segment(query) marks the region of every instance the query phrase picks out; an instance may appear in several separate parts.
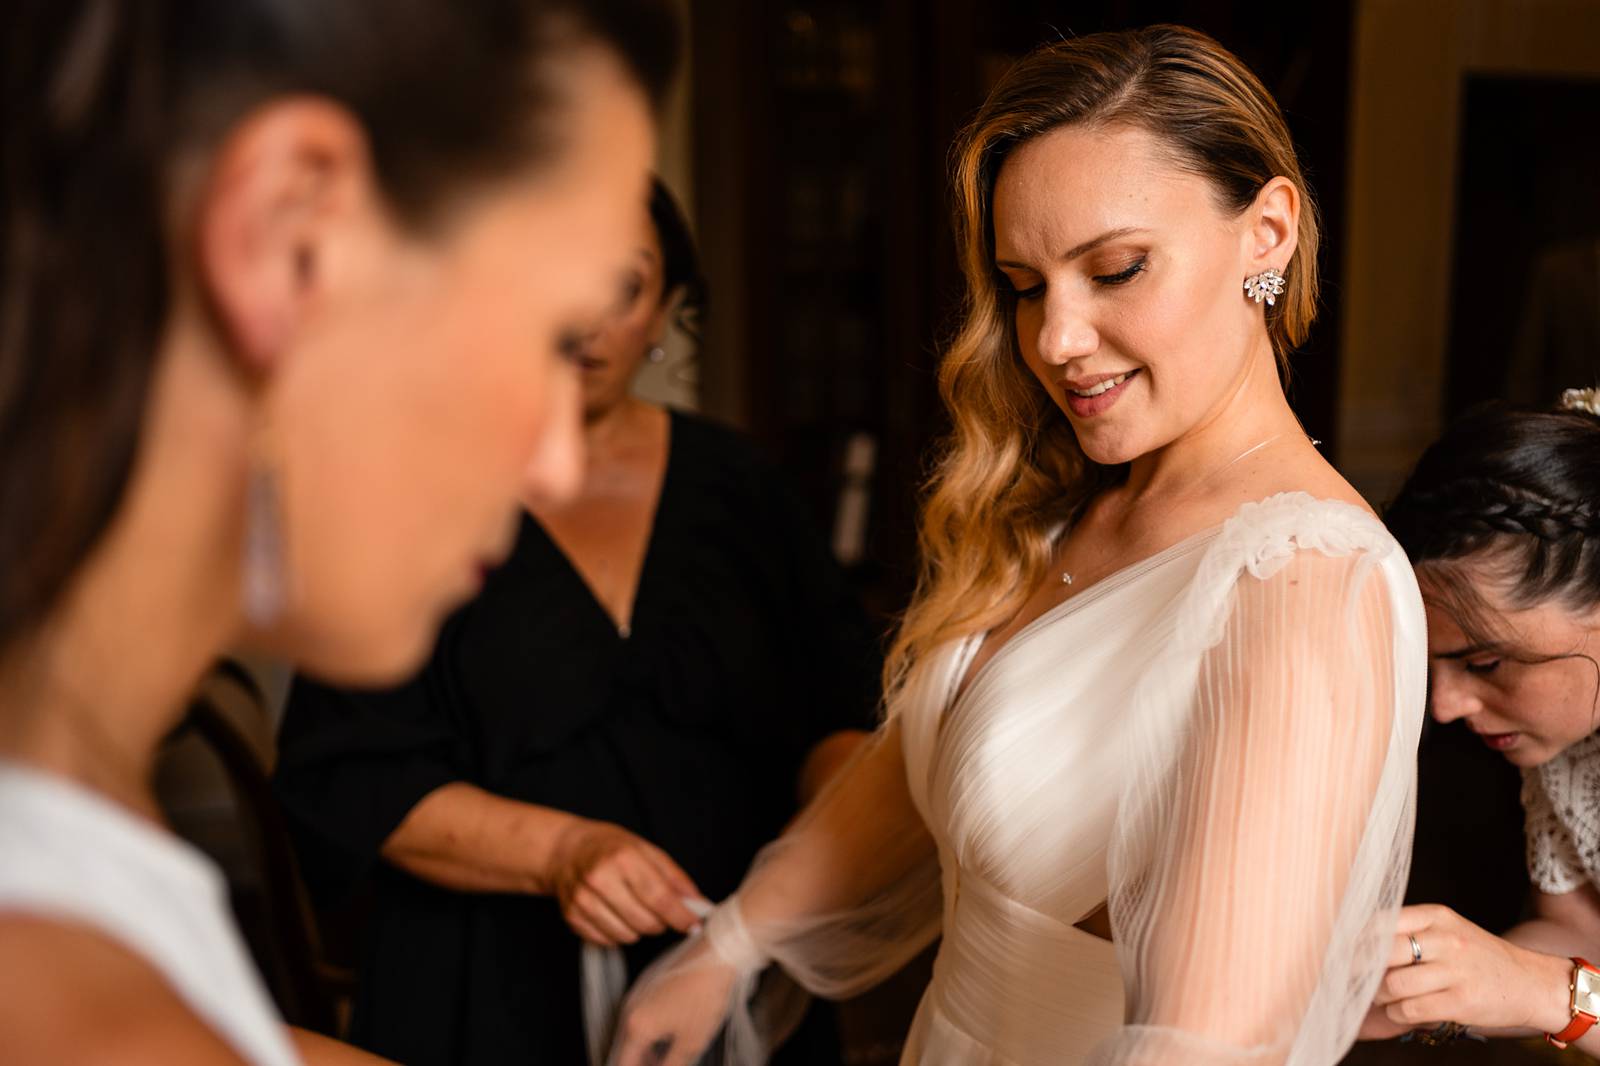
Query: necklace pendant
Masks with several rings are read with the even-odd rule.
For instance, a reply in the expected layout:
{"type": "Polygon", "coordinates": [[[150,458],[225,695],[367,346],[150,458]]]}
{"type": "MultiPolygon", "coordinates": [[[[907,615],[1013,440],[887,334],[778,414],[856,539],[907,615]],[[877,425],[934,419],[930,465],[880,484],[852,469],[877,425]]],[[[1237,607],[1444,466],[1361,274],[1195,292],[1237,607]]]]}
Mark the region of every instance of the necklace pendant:
{"type": "Polygon", "coordinates": [[[1061,576],[1063,584],[1071,586],[1073,583],[1073,575],[1069,572],[1063,572],[1061,576]]]}

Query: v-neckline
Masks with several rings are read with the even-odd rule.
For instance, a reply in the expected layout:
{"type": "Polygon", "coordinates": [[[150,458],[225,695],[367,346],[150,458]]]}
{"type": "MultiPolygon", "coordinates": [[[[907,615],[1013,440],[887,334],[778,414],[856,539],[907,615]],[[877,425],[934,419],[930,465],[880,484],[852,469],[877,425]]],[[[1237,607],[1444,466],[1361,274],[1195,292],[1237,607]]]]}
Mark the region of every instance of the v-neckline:
{"type": "Polygon", "coordinates": [[[1044,611],[1005,640],[971,676],[967,676],[974,658],[991,631],[986,630],[970,634],[960,648],[952,685],[944,702],[946,714],[958,708],[999,661],[1020,642],[1040,628],[1072,613],[1078,608],[1104,598],[1105,594],[1195,549],[1220,534],[1223,523],[1195,532],[1152,554],[1130,562],[1108,574],[1080,593],[1069,597],[1044,611]]]}
{"type": "Polygon", "coordinates": [[[676,448],[678,436],[678,414],[669,408],[667,412],[667,430],[666,453],[661,480],[647,528],[645,547],[632,593],[629,617],[621,621],[612,614],[583,573],[552,533],[540,523],[541,531],[554,549],[564,568],[582,591],[583,597],[618,641],[625,642],[632,638],[652,569],[652,562],[661,530],[662,518],[674,480],[676,448]]]}

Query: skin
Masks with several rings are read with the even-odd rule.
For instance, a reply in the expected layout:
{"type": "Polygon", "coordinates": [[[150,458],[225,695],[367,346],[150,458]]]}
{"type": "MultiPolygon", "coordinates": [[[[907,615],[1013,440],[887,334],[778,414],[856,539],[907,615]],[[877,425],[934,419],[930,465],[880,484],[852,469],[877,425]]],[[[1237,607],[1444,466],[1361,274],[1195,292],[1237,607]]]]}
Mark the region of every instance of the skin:
{"type": "MultiPolygon", "coordinates": [[[[568,926],[585,941],[603,946],[627,944],[672,930],[685,934],[699,928],[699,919],[685,900],[707,903],[689,875],[661,849],[621,826],[495,795],[460,781],[426,795],[384,842],[383,857],[415,875],[458,891],[512,892],[556,897],[568,926]]],[[[661,252],[653,224],[641,205],[635,216],[632,256],[621,283],[622,298],[615,312],[585,340],[580,359],[586,465],[577,495],[559,504],[530,500],[527,506],[564,553],[619,629],[629,626],[668,460],[669,422],[666,411],[632,395],[632,385],[650,347],[661,342],[681,294],[664,291],[661,252]]],[[[806,758],[800,776],[801,803],[813,796],[865,738],[858,730],[825,737],[806,758]]]]}
{"type": "MultiPolygon", "coordinates": [[[[1043,613],[1113,572],[1224,521],[1244,503],[1291,490],[1367,507],[1306,439],[1283,393],[1262,309],[1242,295],[1242,280],[1269,267],[1285,269],[1295,248],[1301,197],[1293,182],[1274,177],[1241,215],[1222,210],[1208,181],[1177,167],[1150,134],[1129,127],[1063,127],[1017,147],[1000,169],[994,194],[995,265],[1019,293],[1015,325],[1024,364],[1072,425],[1086,454],[1098,463],[1130,463],[1128,482],[1096,498],[1064,542],[1049,576],[1012,620],[986,637],[965,677],[971,679],[1009,638],[1043,613]],[[1065,387],[1132,370],[1140,371],[1109,410],[1087,416],[1075,410],[1065,387]],[[1143,262],[1121,285],[1106,281],[1143,262]],[[1070,587],[1059,582],[1062,569],[1076,575],[1070,587]]],[[[730,969],[703,956],[660,984],[651,998],[629,1004],[623,1023],[622,1063],[687,1064],[715,1033],[733,979],[730,969]],[[664,1057],[655,1058],[650,1049],[666,1033],[674,1042],[664,1057]]],[[[740,897],[751,923],[783,922],[784,900],[740,897]]],[[[1091,932],[1110,933],[1099,912],[1086,923],[1091,932]]]]}
{"type": "MultiPolygon", "coordinates": [[[[1431,712],[1440,723],[1460,721],[1521,769],[1536,768],[1592,733],[1596,723],[1596,668],[1587,657],[1600,650],[1600,611],[1575,611],[1556,601],[1519,608],[1492,557],[1453,562],[1448,580],[1470,582],[1482,597],[1494,628],[1491,643],[1472,640],[1444,607],[1442,575],[1425,566],[1418,574],[1428,612],[1431,712]]],[[[1379,1040],[1451,1020],[1491,1035],[1517,1036],[1558,1032],[1570,1022],[1571,956],[1594,959],[1600,948],[1600,892],[1588,884],[1558,896],[1534,890],[1533,918],[1496,937],[1443,906],[1419,905],[1402,909],[1385,976],[1361,1035],[1379,1040]],[[1424,960],[1415,965],[1408,935],[1416,937],[1424,960]]],[[[1600,1052],[1600,1030],[1593,1030],[1572,1046],[1600,1052]]]]}
{"type": "MultiPolygon", "coordinates": [[[[112,524],[38,634],[0,658],[0,754],[84,785],[154,821],[160,820],[148,783],[156,745],[180,718],[186,694],[223,648],[246,645],[349,682],[385,683],[417,667],[442,616],[474,591],[481,564],[507,551],[518,497],[569,494],[579,472],[578,381],[556,340],[587,327],[607,307],[629,249],[629,230],[615,221],[642,195],[653,139],[646,101],[609,53],[579,48],[564,60],[572,97],[569,146],[558,162],[475,189],[425,236],[398,225],[389,213],[358,122],[338,105],[314,97],[271,100],[181,167],[172,192],[173,303],[157,358],[134,475],[112,524]],[[282,485],[282,529],[295,581],[285,615],[264,628],[246,623],[241,600],[246,485],[253,467],[270,463],[282,485]]],[[[95,931],[0,915],[0,973],[30,975],[0,1001],[0,1033],[48,1061],[237,1062],[144,961],[95,931]],[[96,999],[78,990],[99,988],[133,1019],[127,1038],[107,1049],[96,999]]],[[[303,1041],[315,1061],[350,1061],[336,1044],[303,1041]]]]}
{"type": "Polygon", "coordinates": [[[1284,396],[1261,307],[1242,297],[1241,278],[1288,262],[1295,246],[1300,197],[1294,185],[1281,177],[1267,183],[1251,207],[1236,217],[1219,208],[1210,183],[1173,165],[1152,135],[1131,128],[1067,127],[1028,141],[1009,157],[996,179],[994,225],[997,268],[1017,292],[1016,331],[1024,364],[1072,425],[1087,457],[1101,464],[1130,463],[1128,482],[1097,497],[1062,545],[1050,577],[1012,621],[989,634],[966,676],[970,679],[1012,635],[1045,612],[1109,574],[1224,520],[1245,502],[1292,489],[1366,506],[1307,440],[1284,396]],[[1110,410],[1086,416],[1073,408],[1071,387],[1135,371],[1110,410]],[[1064,570],[1075,575],[1071,586],[1057,579],[1064,570]]]}

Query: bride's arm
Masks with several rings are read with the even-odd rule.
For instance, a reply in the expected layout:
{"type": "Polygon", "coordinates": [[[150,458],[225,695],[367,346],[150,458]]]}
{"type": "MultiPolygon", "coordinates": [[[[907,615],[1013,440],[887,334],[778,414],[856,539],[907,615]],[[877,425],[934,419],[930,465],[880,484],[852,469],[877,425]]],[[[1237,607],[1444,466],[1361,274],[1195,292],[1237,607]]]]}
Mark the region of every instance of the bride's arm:
{"type": "Polygon", "coordinates": [[[759,855],[737,895],[747,923],[772,928],[854,910],[893,887],[912,870],[936,860],[934,847],[907,788],[899,722],[893,719],[872,736],[781,838],[759,855]]]}
{"type": "MultiPolygon", "coordinates": [[[[781,838],[761,852],[737,893],[714,911],[702,936],[693,938],[652,966],[638,981],[624,1006],[612,1062],[692,1063],[728,1019],[730,1040],[744,1049],[760,1048],[784,1029],[786,1018],[753,1018],[744,1010],[755,977],[770,963],[778,963],[800,986],[831,998],[850,995],[894,973],[937,935],[940,910],[937,852],[907,789],[898,720],[881,727],[781,838]],[[650,1059],[651,1048],[669,1047],[663,1058],[650,1059]]],[[[742,1061],[743,1052],[729,1051],[727,1062],[742,1061]]]]}
{"type": "Polygon", "coordinates": [[[1335,1061],[1355,1031],[1388,950],[1387,927],[1376,937],[1370,927],[1392,921],[1409,851],[1395,849],[1410,842],[1410,793],[1404,782],[1381,782],[1397,713],[1393,621],[1384,575],[1364,554],[1333,558],[1302,550],[1269,579],[1240,575],[1220,641],[1202,656],[1190,714],[1172,760],[1135,765],[1122,839],[1115,843],[1112,911],[1129,997],[1129,1023],[1096,1050],[1093,1063],[1274,1064],[1284,1062],[1293,1043],[1316,1049],[1306,1061],[1335,1061]],[[1312,1002],[1319,985],[1331,991],[1330,1001],[1312,1002]],[[1389,805],[1373,819],[1375,802],[1389,805]]]}

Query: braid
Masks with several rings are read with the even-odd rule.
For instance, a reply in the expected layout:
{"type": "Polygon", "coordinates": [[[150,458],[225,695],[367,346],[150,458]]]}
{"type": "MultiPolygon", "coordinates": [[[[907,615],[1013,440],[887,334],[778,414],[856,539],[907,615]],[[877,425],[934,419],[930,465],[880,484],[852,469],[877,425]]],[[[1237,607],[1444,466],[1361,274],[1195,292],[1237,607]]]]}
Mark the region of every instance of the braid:
{"type": "Polygon", "coordinates": [[[1600,486],[1600,418],[1584,410],[1534,410],[1491,405],[1469,412],[1428,449],[1384,516],[1414,565],[1443,564],[1492,552],[1496,568],[1508,577],[1514,599],[1525,606],[1553,598],[1586,608],[1600,602],[1600,509],[1595,498],[1600,486]]]}
{"type": "Polygon", "coordinates": [[[1456,513],[1448,516],[1466,525],[1481,527],[1485,532],[1532,536],[1544,541],[1558,541],[1572,537],[1590,537],[1600,534],[1600,516],[1588,501],[1553,499],[1505,481],[1487,479],[1471,487],[1481,489],[1485,498],[1479,508],[1458,508],[1456,513]]]}

